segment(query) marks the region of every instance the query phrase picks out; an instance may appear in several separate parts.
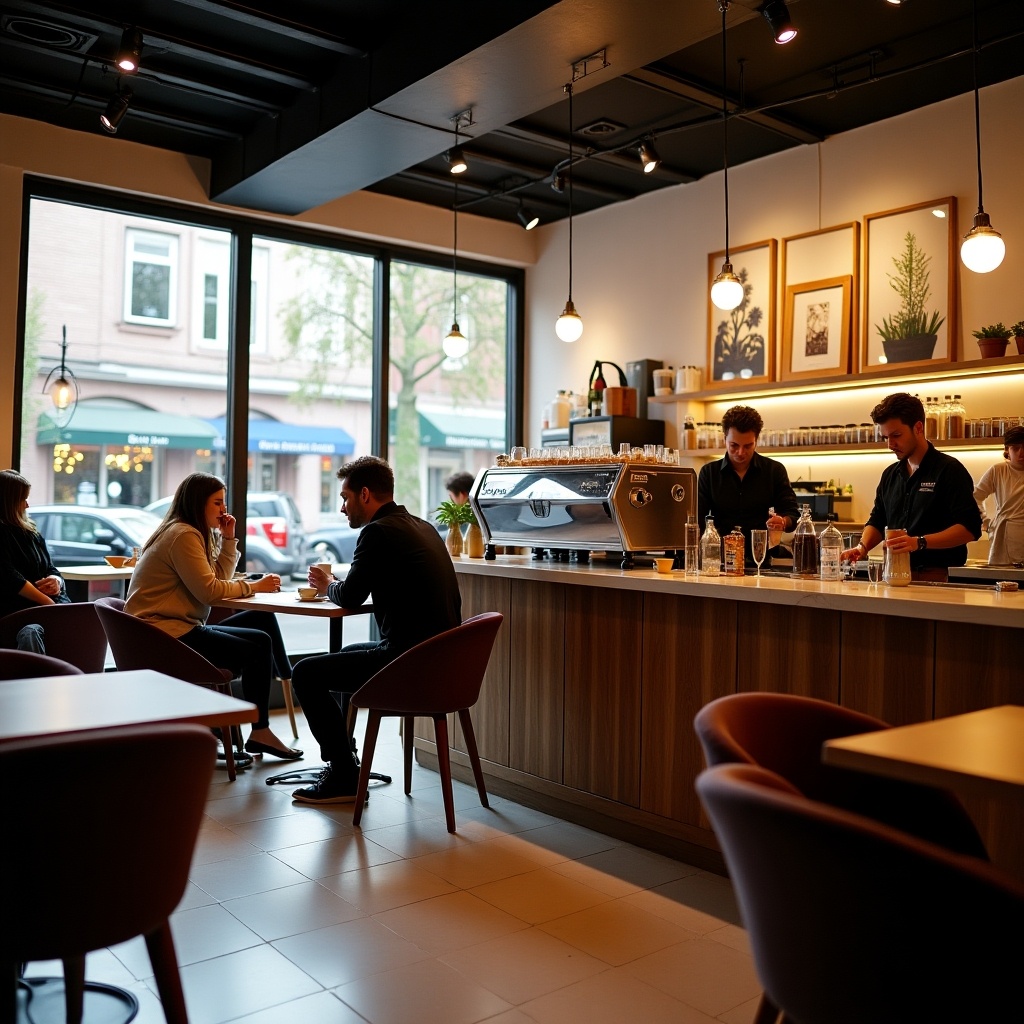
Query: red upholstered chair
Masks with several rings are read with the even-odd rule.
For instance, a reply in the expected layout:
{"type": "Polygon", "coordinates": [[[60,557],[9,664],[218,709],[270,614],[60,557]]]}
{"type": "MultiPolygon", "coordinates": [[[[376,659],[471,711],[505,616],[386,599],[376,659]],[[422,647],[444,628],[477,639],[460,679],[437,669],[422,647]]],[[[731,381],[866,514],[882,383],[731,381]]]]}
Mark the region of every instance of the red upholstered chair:
{"type": "Polygon", "coordinates": [[[25,782],[5,786],[0,797],[0,808],[9,837],[0,847],[0,959],[3,971],[4,1020],[14,1020],[18,966],[27,961],[63,959],[68,1022],[82,1020],[85,956],[87,952],[123,942],[144,935],[168,1024],[188,1024],[169,918],[183,896],[213,767],[216,743],[208,730],[196,725],[160,725],[95,731],[61,738],[44,737],[0,743],[0,776],[25,782]]]}
{"type": "Polygon", "coordinates": [[[75,666],[54,657],[23,651],[0,649],[0,680],[22,679],[49,676],[82,674],[81,670],[75,666]]]}
{"type": "Polygon", "coordinates": [[[704,771],[695,785],[721,845],[753,951],[756,970],[768,998],[781,1009],[785,1020],[805,1024],[902,1024],[912,1021],[1019,1021],[1022,993],[1020,966],[1024,951],[1024,886],[984,861],[948,850],[871,819],[806,797],[778,775],[750,764],[724,764],[704,771]]]}
{"type": "Polygon", "coordinates": [[[495,638],[503,620],[501,613],[486,612],[466,620],[459,626],[431,638],[405,652],[374,675],[351,698],[351,706],[367,709],[368,713],[353,820],[354,826],[359,824],[366,798],[373,754],[382,717],[400,717],[404,720],[403,737],[404,742],[405,794],[410,795],[415,716],[429,717],[433,720],[447,827],[449,832],[456,832],[452,790],[447,721],[449,713],[458,713],[482,806],[489,806],[469,710],[477,701],[495,638]]]}
{"type": "MultiPolygon", "coordinates": [[[[93,603],[113,655],[117,669],[122,671],[144,669],[156,670],[179,679],[216,690],[230,696],[233,673],[229,670],[219,668],[197,652],[155,626],[123,611],[124,601],[116,598],[103,598],[93,603]]],[[[236,773],[232,745],[233,730],[229,723],[223,723],[220,728],[229,780],[235,781],[236,773]]],[[[240,738],[237,747],[242,750],[240,738]]]]}
{"type": "Polygon", "coordinates": [[[99,624],[93,603],[84,603],[41,605],[11,613],[0,619],[0,647],[14,647],[18,631],[28,624],[40,624],[45,630],[46,654],[76,666],[83,672],[103,672],[107,647],[107,640],[99,624]]]}

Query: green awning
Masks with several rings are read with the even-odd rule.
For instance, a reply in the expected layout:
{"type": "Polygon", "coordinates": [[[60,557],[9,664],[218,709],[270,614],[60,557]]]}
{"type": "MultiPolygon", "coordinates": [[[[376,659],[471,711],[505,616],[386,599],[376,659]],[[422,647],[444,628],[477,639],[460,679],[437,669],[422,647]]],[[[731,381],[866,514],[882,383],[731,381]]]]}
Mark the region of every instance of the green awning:
{"type": "MultiPolygon", "coordinates": [[[[499,451],[505,451],[505,423],[504,419],[452,412],[431,412],[427,414],[419,412],[420,446],[432,448],[465,449],[481,449],[499,451]]],[[[392,407],[389,419],[392,441],[394,437],[395,411],[392,407]]]]}
{"type": "Polygon", "coordinates": [[[139,408],[83,405],[79,404],[67,426],[60,429],[46,413],[39,414],[36,442],[41,445],[67,444],[82,445],[100,445],[184,449],[212,449],[217,430],[209,423],[200,419],[139,408]]]}

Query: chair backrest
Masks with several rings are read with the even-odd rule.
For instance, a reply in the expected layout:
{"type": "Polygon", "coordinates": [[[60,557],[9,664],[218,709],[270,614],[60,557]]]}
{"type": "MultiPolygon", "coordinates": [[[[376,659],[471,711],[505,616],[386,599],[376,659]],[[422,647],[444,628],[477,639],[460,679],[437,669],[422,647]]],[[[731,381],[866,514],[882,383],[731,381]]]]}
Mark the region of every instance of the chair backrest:
{"type": "Polygon", "coordinates": [[[158,725],[94,731],[60,738],[42,737],[0,743],[0,776],[13,781],[3,789],[0,801],[9,839],[0,845],[0,944],[3,962],[60,958],[119,943],[152,930],[171,914],[182,898],[214,764],[216,742],[208,729],[197,725],[158,725]],[[40,813],[40,798],[45,802],[45,813],[40,813]]]}
{"type": "Polygon", "coordinates": [[[118,670],[155,669],[185,681],[206,684],[219,684],[230,680],[234,673],[219,668],[197,652],[157,627],[123,610],[124,601],[114,598],[104,598],[95,602],[95,607],[115,661],[118,670]]]}
{"type": "Polygon", "coordinates": [[[1024,948],[1024,886],[982,861],[948,851],[867,818],[804,797],[777,775],[752,765],[730,764],[707,769],[695,784],[720,843],[749,936],[760,981],[772,1002],[801,1024],[906,1024],[910,1021],[1007,1020],[1020,1018],[1020,963],[1024,948]]]}
{"type": "Polygon", "coordinates": [[[405,652],[381,669],[352,696],[351,703],[357,707],[407,714],[444,714],[470,708],[477,702],[494,641],[503,620],[502,613],[486,612],[466,620],[459,626],[430,638],[405,652]]]}
{"type": "Polygon", "coordinates": [[[932,787],[874,776],[822,763],[822,744],[827,740],[891,727],[882,720],[828,702],[795,695],[760,692],[731,694],[708,703],[696,715],[693,724],[709,766],[724,763],[753,763],[782,777],[805,796],[873,818],[960,852],[987,859],[987,852],[974,824],[954,795],[932,787]]]}
{"type": "Polygon", "coordinates": [[[38,624],[44,627],[46,654],[76,666],[84,672],[103,672],[108,643],[98,622],[93,604],[81,602],[37,606],[11,613],[0,619],[0,647],[14,647],[18,631],[28,624],[38,624]]]}
{"type": "Polygon", "coordinates": [[[0,649],[0,680],[8,680],[32,678],[48,676],[82,674],[79,668],[57,658],[26,651],[0,649]]]}

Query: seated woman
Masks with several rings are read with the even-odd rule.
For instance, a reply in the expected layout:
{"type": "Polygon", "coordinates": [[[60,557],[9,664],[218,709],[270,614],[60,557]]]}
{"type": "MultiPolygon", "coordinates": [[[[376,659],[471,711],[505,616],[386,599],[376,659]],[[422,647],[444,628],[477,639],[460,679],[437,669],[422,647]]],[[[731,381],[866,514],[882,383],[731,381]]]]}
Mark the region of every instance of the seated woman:
{"type": "MultiPolygon", "coordinates": [[[[2,470],[0,474],[0,616],[40,605],[68,602],[63,579],[53,563],[45,541],[27,513],[31,482],[15,470],[2,470]]],[[[25,626],[17,635],[17,648],[45,654],[44,629],[39,625],[25,626]]]]}
{"type": "Polygon", "coordinates": [[[271,573],[257,580],[232,579],[239,556],[233,516],[225,510],[225,486],[219,478],[205,473],[192,473],[178,487],[163,522],[145,544],[131,580],[125,611],[148,621],[184,643],[218,666],[240,672],[244,698],[257,706],[259,716],[244,747],[249,754],[269,754],[289,761],[302,757],[302,751],[286,747],[269,727],[268,709],[271,681],[275,666],[275,649],[286,664],[277,666],[288,679],[291,674],[274,614],[243,613],[212,626],[206,625],[212,600],[280,590],[280,577],[271,573]]]}

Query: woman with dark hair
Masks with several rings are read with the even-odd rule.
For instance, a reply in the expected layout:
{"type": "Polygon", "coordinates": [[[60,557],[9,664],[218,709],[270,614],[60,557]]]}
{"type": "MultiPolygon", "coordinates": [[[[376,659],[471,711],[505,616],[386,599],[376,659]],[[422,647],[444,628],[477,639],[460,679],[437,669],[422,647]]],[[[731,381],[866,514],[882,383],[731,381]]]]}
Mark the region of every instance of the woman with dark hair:
{"type": "Polygon", "coordinates": [[[210,627],[206,623],[213,600],[280,590],[280,577],[270,573],[257,580],[232,579],[239,555],[235,533],[235,519],[225,508],[225,486],[217,476],[195,472],[184,479],[178,487],[163,522],[145,544],[132,577],[124,610],[149,622],[178,639],[220,667],[240,671],[244,698],[257,706],[259,716],[244,747],[249,754],[269,754],[289,761],[300,758],[303,751],[286,747],[269,727],[268,711],[271,682],[276,660],[279,674],[288,679],[291,674],[275,617],[269,613],[243,613],[210,627]]]}
{"type": "MultiPolygon", "coordinates": [[[[63,579],[53,562],[44,540],[27,514],[31,482],[15,470],[2,470],[0,474],[0,616],[40,605],[68,602],[63,579]]],[[[26,626],[18,635],[18,648],[45,654],[42,626],[26,626]]]]}

